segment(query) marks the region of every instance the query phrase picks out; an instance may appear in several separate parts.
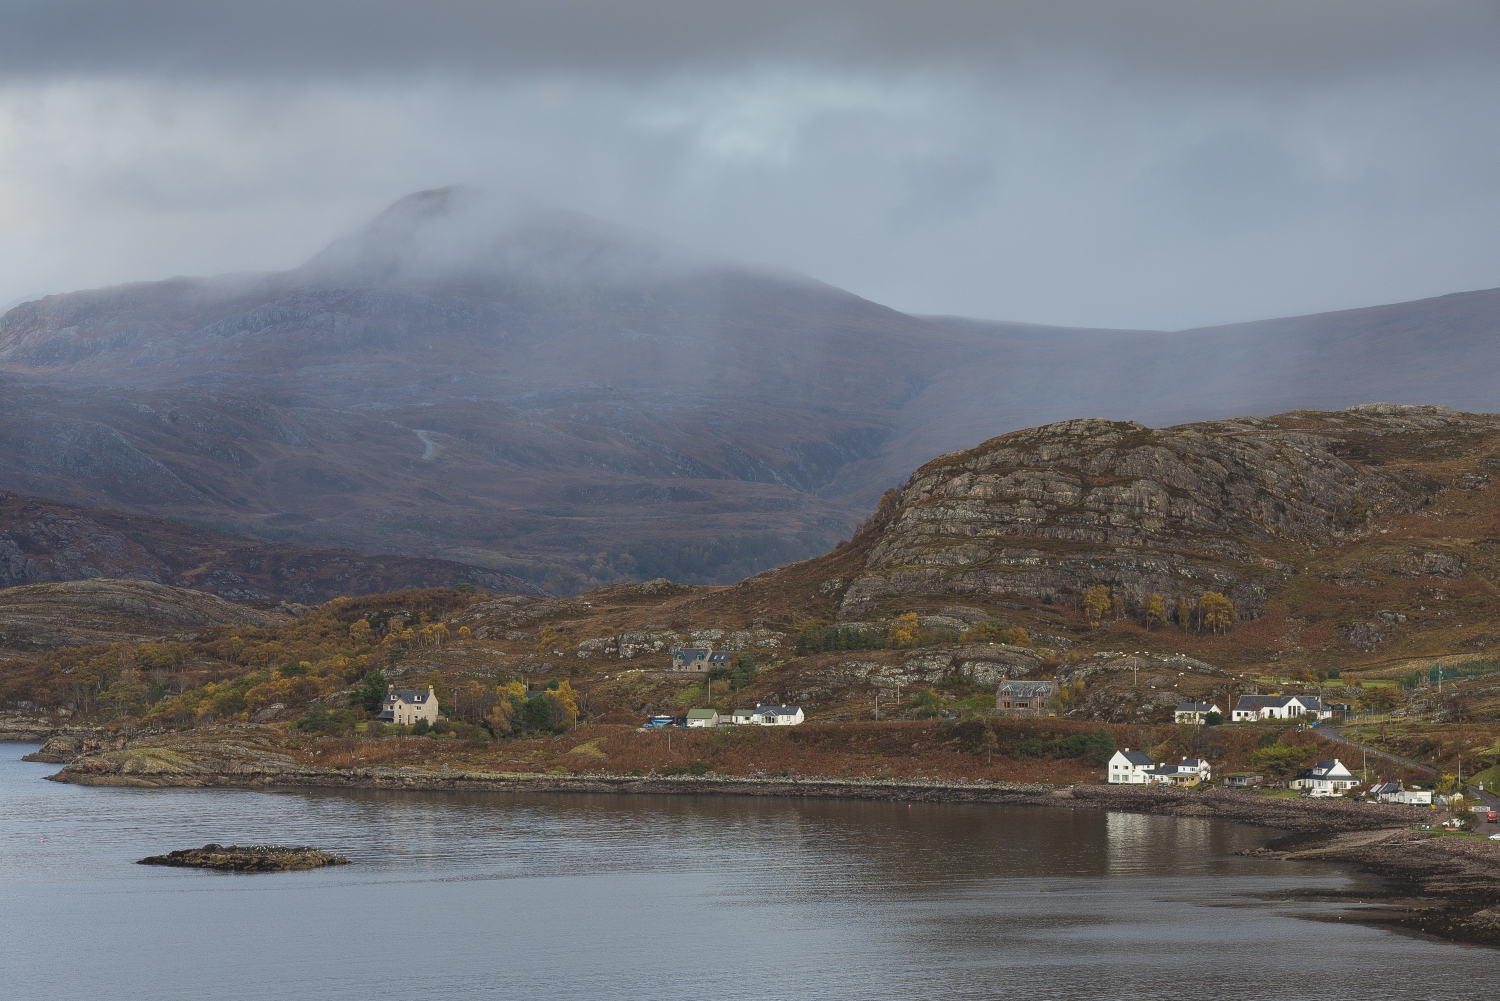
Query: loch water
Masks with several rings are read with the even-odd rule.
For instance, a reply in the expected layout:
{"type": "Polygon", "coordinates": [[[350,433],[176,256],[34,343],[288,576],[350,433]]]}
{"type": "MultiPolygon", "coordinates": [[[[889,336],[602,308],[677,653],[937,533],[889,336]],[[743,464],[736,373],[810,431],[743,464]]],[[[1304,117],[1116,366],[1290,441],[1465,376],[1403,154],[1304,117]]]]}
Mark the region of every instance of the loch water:
{"type": "Polygon", "coordinates": [[[1377,999],[1447,997],[1499,963],[1491,951],[1398,935],[1338,919],[1350,906],[1266,900],[1264,894],[1287,887],[1348,888],[1364,878],[1325,864],[1276,862],[1234,855],[1277,832],[1215,821],[1064,809],[681,796],[660,797],[83,788],[43,781],[57,766],[20,762],[35,745],[0,744],[0,951],[5,996],[18,999],[239,999],[606,998],[782,999],[1053,998],[1377,999]],[[306,872],[234,874],[133,865],[141,857],[209,842],[309,844],[349,856],[352,865],[306,872]]]}

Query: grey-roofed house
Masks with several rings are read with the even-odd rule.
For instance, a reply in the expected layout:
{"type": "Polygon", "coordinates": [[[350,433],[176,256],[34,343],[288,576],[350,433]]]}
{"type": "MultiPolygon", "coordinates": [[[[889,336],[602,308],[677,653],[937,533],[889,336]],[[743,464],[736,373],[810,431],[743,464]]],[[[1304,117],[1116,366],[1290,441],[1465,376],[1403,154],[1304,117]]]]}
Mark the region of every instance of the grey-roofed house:
{"type": "Polygon", "coordinates": [[[1333,712],[1325,707],[1317,696],[1243,695],[1237,700],[1232,713],[1232,722],[1256,721],[1267,719],[1309,719],[1319,720],[1331,718],[1333,712]]]}
{"type": "Polygon", "coordinates": [[[1212,768],[1207,760],[1185,757],[1177,764],[1163,764],[1149,771],[1146,776],[1148,782],[1156,785],[1195,786],[1212,780],[1212,768]]]}
{"type": "Polygon", "coordinates": [[[1116,752],[1108,762],[1107,781],[1111,784],[1147,784],[1149,772],[1155,769],[1156,764],[1145,752],[1133,751],[1128,747],[1116,752]]]}
{"type": "Polygon", "coordinates": [[[1047,703],[1057,692],[1057,683],[1055,679],[1037,681],[1006,679],[997,687],[996,710],[999,714],[1020,715],[1039,715],[1046,711],[1047,703]]]}
{"type": "Polygon", "coordinates": [[[767,726],[784,725],[797,725],[804,721],[805,717],[802,709],[798,706],[766,706],[762,705],[755,708],[752,719],[754,723],[767,726]]]}
{"type": "Polygon", "coordinates": [[[711,648],[703,647],[682,647],[672,651],[672,671],[706,672],[709,667],[709,658],[713,652],[711,648]]]}
{"type": "Polygon", "coordinates": [[[1179,704],[1176,708],[1174,714],[1174,722],[1181,724],[1205,724],[1208,713],[1223,714],[1216,704],[1204,702],[1188,702],[1179,704]]]}
{"type": "Polygon", "coordinates": [[[425,719],[429,724],[436,722],[439,716],[439,702],[431,685],[425,692],[417,690],[397,690],[390,684],[378,720],[393,723],[397,725],[413,725],[419,720],[425,719]]]}
{"type": "Polygon", "coordinates": [[[1297,773],[1289,784],[1293,789],[1307,789],[1311,798],[1341,797],[1358,783],[1359,779],[1353,776],[1339,759],[1317,761],[1312,767],[1297,773]]]}

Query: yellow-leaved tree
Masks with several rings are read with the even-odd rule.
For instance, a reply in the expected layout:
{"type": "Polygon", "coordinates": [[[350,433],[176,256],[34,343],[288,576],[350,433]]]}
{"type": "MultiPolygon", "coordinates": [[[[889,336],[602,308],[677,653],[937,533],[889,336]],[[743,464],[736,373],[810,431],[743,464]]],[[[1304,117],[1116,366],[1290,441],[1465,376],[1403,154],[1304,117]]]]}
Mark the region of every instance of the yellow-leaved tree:
{"type": "Polygon", "coordinates": [[[1108,586],[1101,584],[1096,584],[1089,587],[1085,593],[1083,604],[1083,609],[1091,627],[1098,627],[1103,619],[1109,614],[1112,608],[1111,597],[1108,586]]]}
{"type": "Polygon", "coordinates": [[[1145,622],[1148,629],[1153,629],[1164,625],[1167,620],[1167,612],[1161,595],[1157,593],[1151,593],[1148,598],[1145,610],[1145,622]]]}
{"type": "Polygon", "coordinates": [[[915,646],[920,639],[921,629],[916,612],[909,612],[896,617],[888,632],[888,645],[895,648],[915,646]]]}
{"type": "Polygon", "coordinates": [[[564,679],[559,684],[557,688],[547,690],[546,694],[557,706],[563,710],[576,722],[578,715],[578,707],[575,693],[568,680],[564,679]]]}
{"type": "Polygon", "coordinates": [[[1209,591],[1204,593],[1199,602],[1203,626],[1215,635],[1225,633],[1238,619],[1231,601],[1221,593],[1209,591]]]}
{"type": "Polygon", "coordinates": [[[372,632],[369,622],[364,619],[358,619],[349,627],[349,638],[357,646],[370,645],[372,632]]]}
{"type": "Polygon", "coordinates": [[[1191,610],[1189,605],[1185,596],[1178,598],[1175,608],[1175,616],[1178,626],[1185,631],[1191,629],[1191,610]]]}

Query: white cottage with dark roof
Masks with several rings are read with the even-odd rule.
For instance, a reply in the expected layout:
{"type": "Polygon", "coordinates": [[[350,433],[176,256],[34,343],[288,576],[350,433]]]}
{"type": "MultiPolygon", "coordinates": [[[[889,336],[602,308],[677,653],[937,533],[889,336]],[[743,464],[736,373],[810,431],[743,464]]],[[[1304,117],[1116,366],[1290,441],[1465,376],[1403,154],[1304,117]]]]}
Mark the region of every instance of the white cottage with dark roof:
{"type": "Polygon", "coordinates": [[[1317,761],[1315,765],[1296,774],[1290,784],[1291,788],[1309,790],[1309,796],[1315,798],[1340,797],[1360,782],[1342,763],[1339,759],[1317,761]]]}
{"type": "Polygon", "coordinates": [[[435,723],[439,715],[439,703],[431,685],[425,692],[417,690],[398,690],[391,685],[382,706],[382,710],[378,717],[380,721],[403,725],[413,725],[420,719],[424,719],[430,724],[435,723]]]}
{"type": "Polygon", "coordinates": [[[1155,769],[1156,763],[1144,752],[1133,751],[1128,747],[1116,752],[1108,763],[1107,781],[1111,784],[1147,784],[1149,773],[1155,769]]]}

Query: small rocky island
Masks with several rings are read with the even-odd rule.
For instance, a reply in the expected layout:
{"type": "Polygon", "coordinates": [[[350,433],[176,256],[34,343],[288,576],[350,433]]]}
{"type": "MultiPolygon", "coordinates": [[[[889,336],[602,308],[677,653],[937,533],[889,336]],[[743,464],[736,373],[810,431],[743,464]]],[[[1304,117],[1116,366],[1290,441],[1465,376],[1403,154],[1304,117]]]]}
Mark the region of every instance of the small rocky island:
{"type": "Polygon", "coordinates": [[[241,872],[293,871],[348,864],[348,859],[316,848],[265,845],[249,846],[222,846],[211,842],[198,849],[180,850],[139,860],[137,864],[216,869],[241,872]]]}

